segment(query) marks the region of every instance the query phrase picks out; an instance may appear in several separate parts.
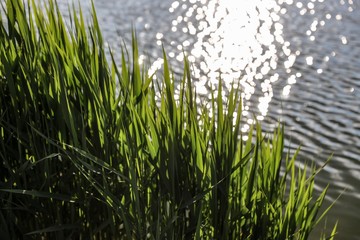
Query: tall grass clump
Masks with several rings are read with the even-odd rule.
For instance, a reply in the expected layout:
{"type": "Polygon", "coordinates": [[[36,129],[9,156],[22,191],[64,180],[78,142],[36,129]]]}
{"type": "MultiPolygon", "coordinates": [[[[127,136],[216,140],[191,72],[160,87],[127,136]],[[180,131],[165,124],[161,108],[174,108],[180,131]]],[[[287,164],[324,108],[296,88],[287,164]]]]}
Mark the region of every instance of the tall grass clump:
{"type": "MultiPolygon", "coordinates": [[[[242,140],[240,129],[241,121],[241,98],[239,89],[232,89],[225,100],[222,96],[221,81],[207,104],[198,105],[191,81],[189,65],[185,59],[179,94],[175,97],[174,79],[164,53],[164,67],[157,80],[147,74],[147,70],[139,65],[137,44],[134,36],[130,61],[125,49],[119,63],[107,61],[103,41],[93,6],[92,21],[86,26],[81,12],[72,12],[69,26],[65,25],[56,3],[51,0],[45,9],[40,9],[33,3],[25,7],[21,0],[7,0],[3,5],[0,28],[0,234],[3,239],[267,239],[306,239],[328,210],[319,214],[326,192],[316,195],[314,191],[315,169],[300,169],[295,166],[296,156],[284,156],[284,129],[280,126],[270,137],[264,138],[259,124],[252,128],[246,141],[242,140]]],[[[331,233],[326,233],[332,238],[336,230],[336,225],[331,233]]]]}

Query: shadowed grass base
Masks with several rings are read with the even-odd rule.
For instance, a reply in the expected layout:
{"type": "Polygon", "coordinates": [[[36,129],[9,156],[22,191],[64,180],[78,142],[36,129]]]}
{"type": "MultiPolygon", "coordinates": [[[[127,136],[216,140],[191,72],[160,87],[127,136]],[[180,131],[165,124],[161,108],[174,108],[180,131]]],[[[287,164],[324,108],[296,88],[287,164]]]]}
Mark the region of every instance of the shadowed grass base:
{"type": "MultiPolygon", "coordinates": [[[[314,192],[315,169],[299,169],[295,167],[296,155],[284,157],[283,127],[279,127],[271,137],[263,138],[259,124],[252,128],[246,142],[241,139],[241,94],[239,89],[232,89],[225,100],[222,96],[221,82],[207,104],[196,105],[196,94],[192,86],[189,65],[185,59],[183,76],[180,82],[180,92],[175,99],[174,79],[164,53],[163,71],[155,81],[138,62],[138,52],[135,35],[132,47],[132,60],[123,52],[119,69],[114,59],[109,63],[106,59],[103,42],[94,8],[92,21],[87,29],[81,13],[70,12],[71,28],[66,27],[55,3],[51,0],[45,11],[32,4],[31,10],[26,10],[21,0],[7,0],[1,13],[0,36],[0,234],[3,239],[251,239],[306,239],[328,210],[318,215],[326,193],[326,188],[316,199],[314,192]]],[[[322,236],[332,238],[337,226],[322,236]]]]}

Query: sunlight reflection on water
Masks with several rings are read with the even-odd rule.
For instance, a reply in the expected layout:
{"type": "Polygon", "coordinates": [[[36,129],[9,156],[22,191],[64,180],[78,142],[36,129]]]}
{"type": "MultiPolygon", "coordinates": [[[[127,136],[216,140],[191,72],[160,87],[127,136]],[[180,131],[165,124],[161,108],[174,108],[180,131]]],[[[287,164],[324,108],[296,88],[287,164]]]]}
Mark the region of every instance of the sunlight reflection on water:
{"type": "MultiPolygon", "coordinates": [[[[172,15],[170,31],[176,36],[184,35],[189,37],[184,39],[172,39],[169,44],[174,47],[168,54],[170,58],[180,62],[183,60],[183,50],[192,64],[193,74],[195,80],[194,84],[198,93],[204,97],[209,97],[210,89],[217,85],[220,76],[225,87],[223,97],[233,84],[236,88],[239,83],[243,93],[244,110],[242,114],[248,119],[254,117],[260,121],[265,119],[274,96],[273,87],[279,79],[287,78],[286,84],[282,84],[281,98],[285,99],[291,95],[292,87],[304,75],[297,69],[292,69],[299,55],[305,55],[306,64],[315,68],[316,74],[322,74],[329,60],[337,54],[333,51],[324,56],[321,62],[309,53],[300,48],[291,46],[291,42],[297,43],[298,39],[286,39],[283,32],[282,16],[288,13],[287,6],[295,5],[299,12],[298,14],[305,17],[314,16],[312,21],[304,34],[310,42],[317,41],[317,32],[325,26],[326,22],[334,18],[339,22],[343,18],[341,13],[333,14],[327,13],[319,19],[316,15],[317,9],[322,7],[323,0],[300,1],[284,0],[263,0],[241,1],[225,0],[221,1],[215,0],[176,0],[171,3],[168,10],[172,15]]],[[[150,74],[162,67],[163,59],[159,56],[150,67],[150,74]]],[[[159,30],[156,34],[157,45],[161,45],[169,33],[159,30]]],[[[352,1],[345,2],[341,0],[339,4],[344,5],[348,4],[348,11],[353,12],[352,1]]],[[[342,35],[338,39],[345,45],[349,42],[346,36],[342,35]]],[[[243,128],[243,132],[250,128],[246,122],[243,128]]]]}
{"type": "MultiPolygon", "coordinates": [[[[208,1],[200,0],[185,0],[181,1],[174,1],[168,11],[174,14],[177,8],[183,8],[182,15],[173,16],[171,31],[186,33],[194,36],[183,41],[171,44],[177,45],[178,53],[170,52],[169,56],[179,61],[183,61],[183,49],[193,64],[193,75],[196,80],[194,83],[197,91],[200,95],[209,97],[211,86],[217,86],[219,77],[221,77],[225,89],[223,94],[234,85],[240,84],[243,94],[245,108],[242,114],[249,119],[254,115],[259,120],[263,120],[267,114],[269,105],[273,97],[272,85],[279,79],[279,75],[276,71],[279,63],[279,56],[282,56],[284,68],[289,75],[288,83],[283,90],[284,97],[291,93],[291,85],[295,83],[299,73],[292,74],[291,68],[294,63],[299,52],[291,52],[289,41],[284,40],[283,33],[283,25],[279,22],[281,14],[285,14],[286,10],[276,1],[263,0],[239,1],[226,0],[222,1],[212,0],[208,1]],[[257,113],[249,112],[255,101],[250,100],[255,97],[257,98],[257,113]]],[[[162,58],[158,58],[151,66],[151,73],[161,67],[162,58]]],[[[163,37],[167,33],[157,32],[158,45],[161,45],[163,37]]],[[[246,122],[241,131],[246,132],[250,127],[246,122]]]]}

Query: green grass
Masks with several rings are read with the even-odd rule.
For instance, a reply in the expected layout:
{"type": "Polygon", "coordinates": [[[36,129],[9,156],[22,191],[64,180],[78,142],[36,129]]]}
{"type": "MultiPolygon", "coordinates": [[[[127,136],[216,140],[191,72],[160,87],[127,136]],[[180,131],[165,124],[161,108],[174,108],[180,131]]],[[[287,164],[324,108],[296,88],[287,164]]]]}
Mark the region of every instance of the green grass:
{"type": "MultiPolygon", "coordinates": [[[[207,104],[196,105],[197,96],[192,85],[189,63],[185,59],[182,78],[175,80],[164,53],[163,69],[156,80],[147,74],[147,69],[138,63],[138,52],[135,34],[130,54],[124,49],[121,62],[107,61],[103,42],[94,7],[92,11],[92,22],[85,24],[82,14],[71,10],[71,27],[66,27],[55,2],[51,1],[45,11],[31,4],[31,11],[25,8],[21,0],[7,0],[1,13],[0,38],[0,234],[3,239],[249,239],[307,239],[314,228],[330,209],[319,212],[326,193],[326,189],[319,195],[313,190],[317,169],[300,169],[295,166],[296,156],[284,155],[284,130],[281,125],[272,136],[263,137],[259,123],[251,129],[246,142],[241,138],[241,90],[232,88],[225,101],[221,95],[221,79],[216,94],[214,90],[207,104]],[[175,82],[180,84],[180,95],[175,99],[175,82]]],[[[320,237],[332,239],[336,232],[335,227],[320,237]]]]}

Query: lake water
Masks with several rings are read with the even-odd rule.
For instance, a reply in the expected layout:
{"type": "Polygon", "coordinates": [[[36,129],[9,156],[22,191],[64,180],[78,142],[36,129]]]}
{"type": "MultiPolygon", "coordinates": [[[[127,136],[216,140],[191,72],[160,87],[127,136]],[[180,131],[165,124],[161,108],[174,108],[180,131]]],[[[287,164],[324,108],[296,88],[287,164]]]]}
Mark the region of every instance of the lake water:
{"type": "MultiPolygon", "coordinates": [[[[175,73],[181,73],[183,50],[187,53],[192,63],[196,89],[203,96],[207,96],[211,85],[216,86],[220,71],[225,86],[229,87],[233,82],[241,85],[244,93],[244,125],[242,131],[246,132],[255,117],[262,122],[264,130],[271,132],[279,120],[285,123],[287,131],[287,143],[291,151],[302,144],[302,151],[298,162],[313,161],[320,167],[333,152],[334,155],[330,164],[320,173],[317,184],[318,190],[330,183],[327,205],[331,203],[341,193],[346,190],[328,215],[328,226],[332,225],[339,219],[339,234],[337,239],[360,239],[360,61],[360,4],[359,0],[192,0],[95,0],[95,5],[105,40],[118,53],[123,40],[130,47],[132,28],[136,29],[143,57],[147,56],[152,71],[161,67],[161,42],[168,53],[175,73]]],[[[82,1],[85,14],[91,5],[89,1],[82,1]]],[[[66,15],[67,5],[59,1],[66,15]]]]}

